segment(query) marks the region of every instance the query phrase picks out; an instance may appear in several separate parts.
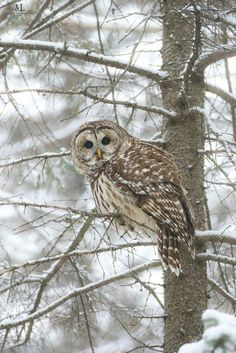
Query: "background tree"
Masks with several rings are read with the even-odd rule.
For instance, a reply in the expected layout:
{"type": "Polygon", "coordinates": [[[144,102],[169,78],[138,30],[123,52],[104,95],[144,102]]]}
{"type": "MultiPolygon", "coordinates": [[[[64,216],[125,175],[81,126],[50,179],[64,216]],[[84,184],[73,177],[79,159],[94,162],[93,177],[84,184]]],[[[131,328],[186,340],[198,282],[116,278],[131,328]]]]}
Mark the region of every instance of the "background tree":
{"type": "Polygon", "coordinates": [[[236,99],[234,95],[235,59],[235,2],[171,1],[83,1],[57,1],[45,0],[41,2],[30,0],[26,2],[7,1],[0,5],[0,66],[2,70],[1,91],[1,219],[0,223],[1,265],[1,350],[46,352],[151,352],[175,353],[182,344],[200,339],[202,331],[201,315],[209,300],[208,306],[230,313],[235,313],[235,193],[236,99]],[[97,118],[113,119],[133,134],[161,145],[173,154],[182,172],[184,185],[189,194],[196,218],[198,246],[198,258],[194,263],[183,250],[184,275],[177,279],[170,273],[165,273],[163,291],[163,273],[156,255],[156,241],[140,234],[125,234],[110,227],[112,221],[93,211],[93,201],[85,180],[76,173],[70,159],[69,145],[72,133],[82,123],[97,118]]]}

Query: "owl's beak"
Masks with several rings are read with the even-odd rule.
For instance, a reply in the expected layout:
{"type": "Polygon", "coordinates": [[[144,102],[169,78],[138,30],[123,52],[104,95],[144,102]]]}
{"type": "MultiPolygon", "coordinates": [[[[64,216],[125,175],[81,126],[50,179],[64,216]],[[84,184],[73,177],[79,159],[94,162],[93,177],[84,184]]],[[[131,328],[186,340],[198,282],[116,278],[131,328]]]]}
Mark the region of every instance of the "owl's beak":
{"type": "Polygon", "coordinates": [[[102,157],[102,152],[100,148],[98,146],[97,151],[98,159],[101,159],[102,157]]]}

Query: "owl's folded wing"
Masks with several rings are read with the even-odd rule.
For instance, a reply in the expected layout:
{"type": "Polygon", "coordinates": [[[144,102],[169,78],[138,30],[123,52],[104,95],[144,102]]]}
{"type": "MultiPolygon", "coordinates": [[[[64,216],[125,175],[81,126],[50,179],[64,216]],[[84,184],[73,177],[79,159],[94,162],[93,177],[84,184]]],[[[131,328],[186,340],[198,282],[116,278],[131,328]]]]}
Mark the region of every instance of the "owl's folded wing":
{"type": "Polygon", "coordinates": [[[130,161],[129,167],[122,165],[123,161],[119,158],[112,166],[112,170],[107,170],[108,176],[118,189],[123,193],[129,195],[136,196],[136,203],[143,211],[156,220],[158,227],[170,232],[185,243],[194,258],[194,253],[193,238],[194,234],[193,217],[190,206],[186,197],[184,189],[180,186],[180,178],[179,174],[175,174],[176,168],[175,164],[172,169],[169,161],[157,159],[149,161],[149,167],[146,162],[145,166],[139,156],[130,160],[130,161]]]}
{"type": "Polygon", "coordinates": [[[168,230],[183,241],[190,250],[193,256],[193,238],[194,234],[193,217],[190,207],[187,200],[181,187],[171,184],[158,184],[156,190],[146,195],[140,195],[138,199],[138,206],[142,208],[146,213],[155,218],[161,227],[168,230]]]}

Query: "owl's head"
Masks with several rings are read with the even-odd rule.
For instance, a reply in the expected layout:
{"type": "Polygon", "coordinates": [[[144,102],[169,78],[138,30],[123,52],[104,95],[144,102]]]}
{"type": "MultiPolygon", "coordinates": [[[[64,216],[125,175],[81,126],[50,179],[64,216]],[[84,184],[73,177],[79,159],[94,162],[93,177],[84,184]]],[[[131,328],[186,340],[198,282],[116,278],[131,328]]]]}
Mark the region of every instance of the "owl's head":
{"type": "Polygon", "coordinates": [[[95,170],[100,167],[119,152],[124,149],[124,143],[129,135],[124,129],[120,127],[116,124],[110,121],[106,120],[99,121],[94,121],[81,125],[79,129],[75,133],[72,138],[71,147],[71,151],[72,159],[77,169],[82,173],[86,173],[90,171],[95,170]]]}

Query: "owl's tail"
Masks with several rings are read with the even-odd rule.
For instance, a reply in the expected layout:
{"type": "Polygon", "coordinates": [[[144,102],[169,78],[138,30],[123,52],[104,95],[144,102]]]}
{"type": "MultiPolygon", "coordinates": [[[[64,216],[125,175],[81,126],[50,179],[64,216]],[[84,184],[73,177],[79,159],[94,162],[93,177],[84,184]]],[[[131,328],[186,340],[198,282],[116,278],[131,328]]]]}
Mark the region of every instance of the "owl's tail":
{"type": "Polygon", "coordinates": [[[178,239],[175,234],[168,229],[165,229],[165,230],[158,234],[158,250],[164,269],[168,268],[178,276],[182,270],[181,265],[179,253],[179,244],[178,239]]]}
{"type": "MultiPolygon", "coordinates": [[[[179,251],[179,242],[178,238],[175,233],[171,232],[169,229],[165,229],[161,234],[159,232],[158,237],[158,250],[163,266],[165,270],[168,268],[174,273],[178,276],[182,271],[180,258],[179,251]]],[[[195,257],[195,253],[194,249],[193,244],[186,244],[189,252],[193,259],[195,257]]]]}

